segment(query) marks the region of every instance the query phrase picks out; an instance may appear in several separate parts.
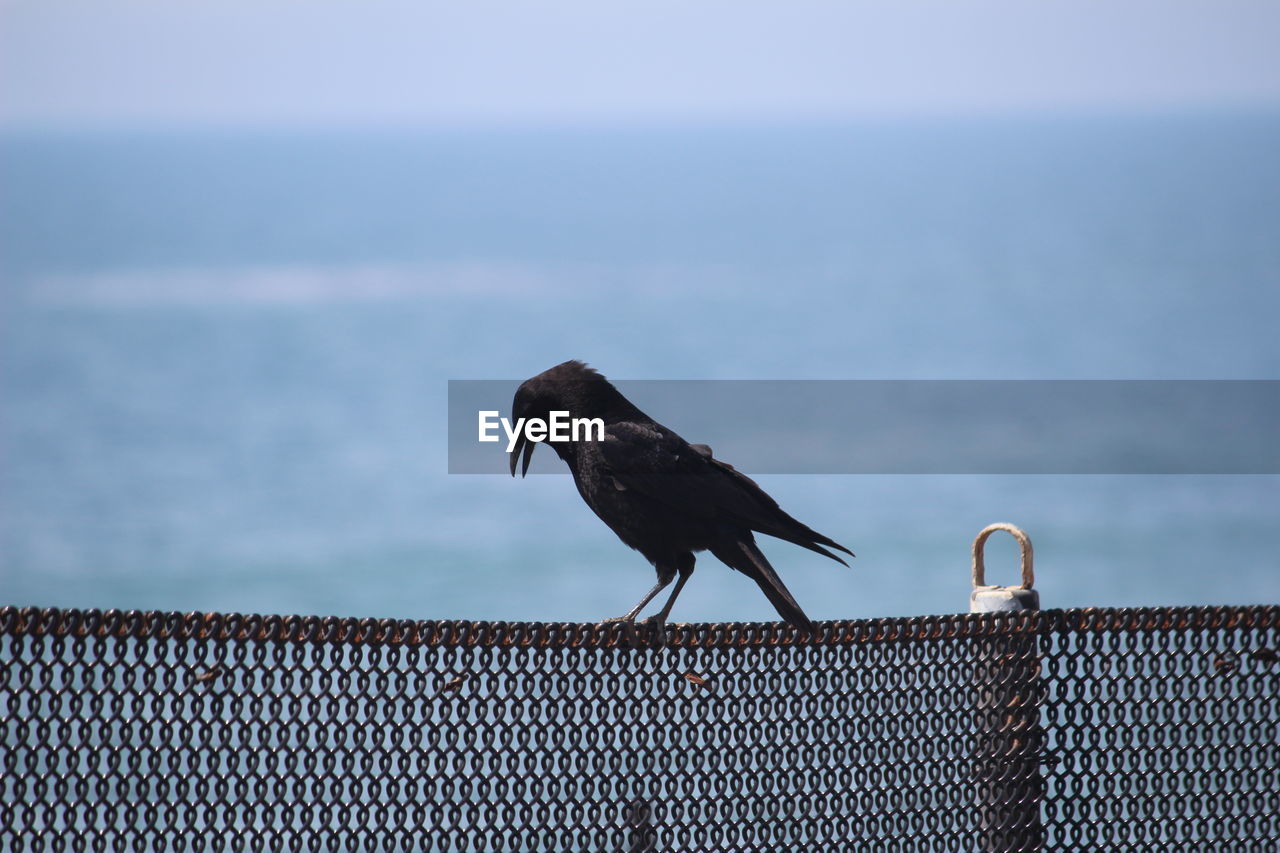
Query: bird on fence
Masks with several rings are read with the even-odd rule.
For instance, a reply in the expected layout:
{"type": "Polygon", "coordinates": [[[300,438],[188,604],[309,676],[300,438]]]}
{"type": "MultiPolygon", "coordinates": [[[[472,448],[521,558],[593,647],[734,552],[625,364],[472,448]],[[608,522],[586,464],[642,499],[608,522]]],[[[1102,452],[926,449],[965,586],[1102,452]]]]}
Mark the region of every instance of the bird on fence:
{"type": "Polygon", "coordinates": [[[520,384],[512,403],[512,422],[518,425],[509,457],[512,477],[519,463],[524,477],[537,441],[520,428],[520,419],[550,421],[553,413],[567,413],[570,419],[600,419],[602,430],[574,430],[569,440],[546,440],[553,450],[567,463],[582,499],[626,545],[640,552],[656,568],[657,584],[625,615],[605,622],[620,622],[632,637],[636,618],[646,605],[674,580],[675,586],[660,612],[644,621],[658,639],[676,599],[695,568],[695,553],[708,550],[719,560],[754,580],[784,620],[812,635],[813,625],[756,544],[752,531],[783,539],[848,565],[827,547],[855,556],[850,550],[792,518],[752,480],[717,458],[706,445],[691,444],[632,405],[603,375],[579,361],[571,359],[520,384]]]}

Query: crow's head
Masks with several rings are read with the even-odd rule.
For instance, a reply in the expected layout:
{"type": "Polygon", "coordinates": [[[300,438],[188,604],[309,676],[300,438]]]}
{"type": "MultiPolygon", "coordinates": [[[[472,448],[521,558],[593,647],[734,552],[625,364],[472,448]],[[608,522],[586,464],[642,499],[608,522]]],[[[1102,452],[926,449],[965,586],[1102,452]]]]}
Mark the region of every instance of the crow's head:
{"type": "MultiPolygon", "coordinates": [[[[549,422],[552,412],[567,412],[569,418],[606,418],[617,412],[635,409],[600,373],[580,361],[570,360],[551,368],[523,382],[517,390],[512,403],[511,422],[516,425],[522,418],[526,421],[536,418],[549,422]]],[[[514,477],[522,455],[521,476],[526,475],[537,441],[529,440],[521,429],[510,457],[510,470],[514,477]]],[[[561,458],[565,458],[573,442],[548,441],[561,458]]]]}

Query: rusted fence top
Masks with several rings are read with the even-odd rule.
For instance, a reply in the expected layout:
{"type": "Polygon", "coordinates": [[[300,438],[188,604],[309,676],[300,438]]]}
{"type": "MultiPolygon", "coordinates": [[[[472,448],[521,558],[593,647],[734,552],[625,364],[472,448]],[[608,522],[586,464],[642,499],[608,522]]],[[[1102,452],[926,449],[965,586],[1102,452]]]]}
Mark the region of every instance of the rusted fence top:
{"type": "MultiPolygon", "coordinates": [[[[8,607],[0,608],[0,635],[39,637],[90,637],[271,642],[276,643],[462,647],[624,648],[629,643],[617,624],[446,620],[411,620],[219,613],[8,607]]],[[[1088,608],[1020,613],[964,614],[818,622],[816,636],[807,637],[788,624],[775,622],[679,623],[667,625],[667,646],[677,648],[740,648],[770,646],[834,645],[1088,631],[1173,631],[1233,628],[1270,628],[1280,625],[1280,605],[1143,608],[1088,608]]]]}

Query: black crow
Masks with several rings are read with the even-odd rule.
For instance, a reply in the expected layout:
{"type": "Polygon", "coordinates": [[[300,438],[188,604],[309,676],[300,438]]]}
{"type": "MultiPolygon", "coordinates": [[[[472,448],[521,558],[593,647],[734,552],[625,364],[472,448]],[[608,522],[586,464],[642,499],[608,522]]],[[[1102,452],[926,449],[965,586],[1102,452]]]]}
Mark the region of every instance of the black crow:
{"type": "MultiPolygon", "coordinates": [[[[603,421],[603,439],[588,430],[579,432],[576,440],[547,442],[569,467],[584,502],[629,546],[642,554],[655,566],[658,582],[627,615],[607,621],[623,621],[630,633],[641,610],[673,580],[677,582],[661,612],[647,620],[658,637],[677,597],[694,570],[695,553],[706,550],[755,581],[783,619],[809,634],[814,627],[755,543],[753,531],[783,539],[847,564],[823,545],[853,555],[851,551],[791,517],[751,479],[713,457],[710,447],[689,443],[633,406],[606,378],[580,361],[569,360],[523,382],[512,403],[512,423],[535,418],[550,421],[552,412],[567,412],[569,418],[594,418],[603,421]]],[[[536,442],[519,429],[509,460],[513,477],[523,453],[522,477],[527,471],[536,442]]]]}

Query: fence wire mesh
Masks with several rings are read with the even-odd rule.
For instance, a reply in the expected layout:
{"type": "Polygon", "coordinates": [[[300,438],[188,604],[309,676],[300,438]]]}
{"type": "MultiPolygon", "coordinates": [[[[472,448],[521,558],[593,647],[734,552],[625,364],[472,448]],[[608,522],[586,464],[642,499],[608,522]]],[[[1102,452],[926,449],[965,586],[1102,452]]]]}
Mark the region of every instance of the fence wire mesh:
{"type": "Polygon", "coordinates": [[[12,851],[719,851],[1276,850],[1280,838],[1280,607],[1052,611],[822,623],[819,637],[801,638],[778,623],[670,626],[665,648],[632,648],[614,625],[424,622],[3,608],[0,612],[1,849],[12,851]]]}

